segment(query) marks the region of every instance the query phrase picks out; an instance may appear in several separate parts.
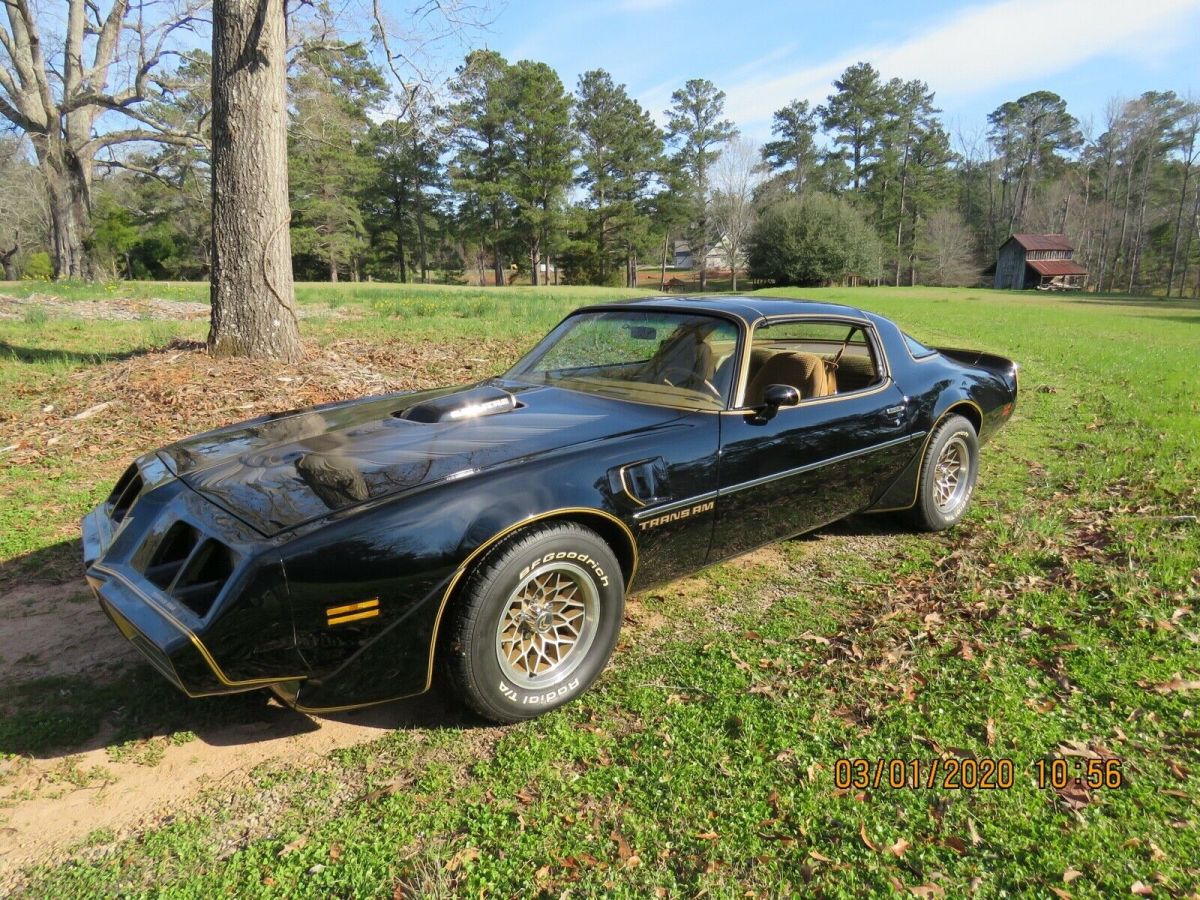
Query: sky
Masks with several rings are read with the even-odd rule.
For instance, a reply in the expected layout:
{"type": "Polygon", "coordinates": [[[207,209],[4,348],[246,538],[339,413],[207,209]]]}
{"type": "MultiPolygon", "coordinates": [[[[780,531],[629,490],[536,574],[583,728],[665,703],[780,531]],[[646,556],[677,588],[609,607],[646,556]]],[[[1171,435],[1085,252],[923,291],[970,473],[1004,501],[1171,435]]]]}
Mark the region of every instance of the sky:
{"type": "Polygon", "coordinates": [[[950,133],[979,134],[986,128],[986,115],[1005,101],[1034,90],[1049,89],[1067,98],[1069,110],[1086,125],[1090,119],[1101,132],[1106,105],[1112,96],[1134,97],[1151,88],[1200,95],[1200,0],[1002,0],[998,2],[864,1],[831,3],[682,0],[513,0],[494,8],[492,24],[469,42],[499,51],[511,61],[530,59],[550,63],[571,90],[582,72],[604,67],[661,122],[672,91],[694,76],[708,78],[727,94],[726,111],[749,140],[769,139],[772,113],[794,99],[824,100],[836,75],[858,60],[870,61],[885,77],[920,78],[932,87],[950,133]]]}

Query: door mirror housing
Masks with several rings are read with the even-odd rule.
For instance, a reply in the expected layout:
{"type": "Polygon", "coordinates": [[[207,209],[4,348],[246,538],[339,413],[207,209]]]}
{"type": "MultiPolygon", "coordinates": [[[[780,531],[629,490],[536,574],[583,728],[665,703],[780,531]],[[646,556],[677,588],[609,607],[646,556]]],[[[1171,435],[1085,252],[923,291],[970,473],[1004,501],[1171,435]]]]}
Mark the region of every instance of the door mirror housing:
{"type": "Polygon", "coordinates": [[[766,387],[764,391],[762,408],[758,413],[758,418],[762,421],[766,421],[774,417],[781,407],[790,407],[798,405],[800,401],[800,394],[797,388],[791,385],[773,384],[766,387]]]}

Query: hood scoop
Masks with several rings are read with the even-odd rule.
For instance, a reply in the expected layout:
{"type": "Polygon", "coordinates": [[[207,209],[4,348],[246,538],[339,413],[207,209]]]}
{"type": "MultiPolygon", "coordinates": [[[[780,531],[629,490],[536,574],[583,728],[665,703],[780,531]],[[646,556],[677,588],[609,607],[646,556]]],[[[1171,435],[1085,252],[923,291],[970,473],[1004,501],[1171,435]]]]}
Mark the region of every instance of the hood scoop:
{"type": "Polygon", "coordinates": [[[417,423],[462,422],[511,411],[521,406],[513,394],[498,387],[485,385],[431,399],[392,413],[394,417],[417,423]]]}

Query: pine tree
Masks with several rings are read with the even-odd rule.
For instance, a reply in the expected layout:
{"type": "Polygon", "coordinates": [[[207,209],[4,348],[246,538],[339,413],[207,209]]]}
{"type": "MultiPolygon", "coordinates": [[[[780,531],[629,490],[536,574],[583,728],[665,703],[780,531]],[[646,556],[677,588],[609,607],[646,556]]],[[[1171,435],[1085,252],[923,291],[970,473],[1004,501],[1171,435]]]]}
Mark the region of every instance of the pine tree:
{"type": "Polygon", "coordinates": [[[428,283],[430,232],[438,223],[437,209],[447,185],[441,156],[446,146],[433,112],[413,103],[404,118],[381,122],[373,126],[370,133],[368,151],[375,161],[375,177],[364,184],[360,193],[367,224],[378,259],[389,260],[388,270],[403,283],[409,280],[409,259],[421,283],[428,283]]]}
{"type": "Polygon", "coordinates": [[[627,286],[636,286],[636,268],[632,262],[638,249],[646,240],[651,230],[647,207],[650,187],[662,170],[663,135],[646,111],[605,70],[592,70],[579,77],[573,122],[579,135],[581,171],[575,182],[587,191],[586,250],[577,242],[576,253],[588,252],[595,257],[594,278],[601,284],[607,283],[619,259],[624,259],[627,286]]]}
{"type": "Polygon", "coordinates": [[[762,146],[762,157],[769,170],[776,173],[776,177],[795,197],[802,198],[821,156],[815,141],[818,125],[819,113],[815,110],[811,110],[808,101],[795,100],[774,113],[772,131],[776,138],[762,146]]]}
{"type": "Polygon", "coordinates": [[[720,146],[739,133],[733,123],[724,118],[725,93],[718,90],[712,82],[705,79],[692,79],[672,94],[672,105],[666,112],[668,119],[668,137],[676,146],[675,161],[690,182],[692,206],[692,225],[689,235],[692,258],[700,267],[700,291],[706,290],[706,258],[714,237],[709,214],[709,169],[720,153],[720,146]]]}
{"type": "Polygon", "coordinates": [[[1001,160],[1003,192],[1000,206],[1006,213],[1008,234],[1020,230],[1038,178],[1058,161],[1060,152],[1075,149],[1083,143],[1076,119],[1067,112],[1065,100],[1051,91],[1037,91],[1001,105],[988,116],[990,127],[989,137],[1001,160]]]}
{"type": "Polygon", "coordinates": [[[563,229],[562,209],[566,191],[571,182],[574,168],[572,154],[576,141],[571,125],[571,99],[554,70],[544,63],[523,60],[508,69],[506,76],[507,113],[504,124],[505,139],[510,155],[510,164],[502,174],[502,184],[515,205],[514,231],[518,239],[528,250],[533,284],[539,284],[539,269],[546,254],[552,253],[563,229]]]}
{"type": "Polygon", "coordinates": [[[883,118],[888,101],[887,93],[880,81],[879,73],[869,63],[859,62],[847,68],[839,79],[834,82],[836,93],[829,95],[826,104],[818,107],[824,129],[833,132],[834,143],[846,148],[853,189],[856,193],[863,189],[869,169],[878,152],[883,118]]]}
{"type": "Polygon", "coordinates": [[[380,106],[387,95],[386,82],[361,45],[332,45],[324,43],[303,48],[297,58],[291,83],[292,115],[289,130],[290,189],[293,212],[292,241],[294,254],[319,260],[334,283],[343,269],[357,277],[359,256],[366,247],[366,231],[357,199],[357,186],[371,177],[371,156],[358,151],[367,138],[371,123],[369,113],[380,106]]]}
{"type": "MultiPolygon", "coordinates": [[[[511,108],[506,93],[510,84],[507,76],[510,66],[500,54],[489,50],[477,50],[469,54],[449,87],[455,100],[450,112],[454,128],[454,158],[450,170],[454,190],[462,197],[458,211],[458,223],[464,237],[481,247],[490,245],[494,279],[497,286],[505,285],[504,249],[510,235],[513,215],[505,194],[504,184],[512,159],[507,123],[511,108]]],[[[476,261],[481,262],[482,251],[476,261]]]]}

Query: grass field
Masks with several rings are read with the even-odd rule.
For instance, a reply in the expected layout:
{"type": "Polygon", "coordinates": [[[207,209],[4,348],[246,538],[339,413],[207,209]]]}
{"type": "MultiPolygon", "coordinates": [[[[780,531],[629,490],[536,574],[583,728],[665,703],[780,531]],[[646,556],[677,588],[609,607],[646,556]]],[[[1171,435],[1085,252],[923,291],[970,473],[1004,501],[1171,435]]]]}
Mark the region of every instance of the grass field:
{"type": "MultiPolygon", "coordinates": [[[[495,730],[418,700],[383,714],[402,724],[325,753],[265,758],[176,798],[147,818],[87,829],[68,846],[43,846],[48,862],[9,868],[0,885],[33,896],[131,895],[182,896],[648,895],[1015,896],[1197,895],[1200,883],[1200,373],[1200,306],[1194,303],[1008,294],[990,291],[884,288],[779,292],[859,305],[892,317],[922,341],[995,350],[1021,362],[1021,395],[1013,422],[984,452],[979,487],[967,521],[945,535],[911,535],[888,517],[856,518],[634,598],[612,667],[582,701],[529,724],[495,730]],[[1012,759],[1016,783],[1006,791],[836,786],[837,759],[1012,759]],[[1121,788],[1037,787],[1038,761],[1119,758],[1121,788]]],[[[263,364],[217,365],[188,343],[204,337],[203,311],[181,320],[151,298],[199,305],[205,290],[192,285],[20,286],[0,307],[0,638],[43,602],[58,604],[61,632],[106,627],[79,578],[76,521],[107,489],[131,455],[181,434],[285,404],[476,377],[503,368],[571,307],[623,292],[567,289],[473,289],[306,285],[298,289],[311,360],[295,369],[263,364]],[[98,296],[128,313],[122,320],[83,317],[98,296]]],[[[236,740],[269,713],[256,695],[187,702],[131,655],[112,660],[20,649],[0,660],[0,839],[44,809],[48,831],[67,803],[99,822],[120,797],[218,755],[250,752],[236,740]]],[[[331,733],[359,714],[316,723],[331,733]]],[[[272,723],[305,718],[271,709],[272,723]]]]}

